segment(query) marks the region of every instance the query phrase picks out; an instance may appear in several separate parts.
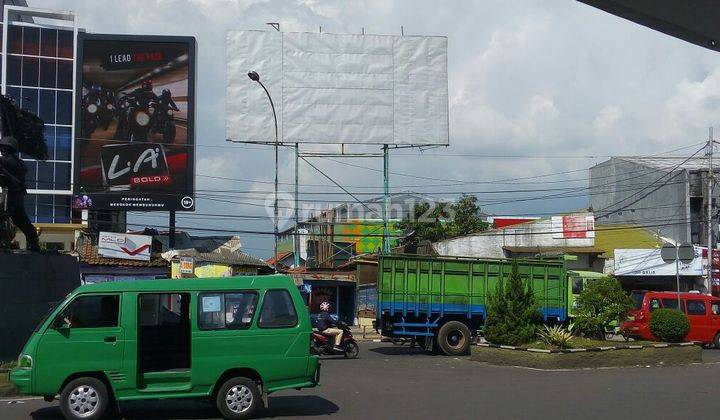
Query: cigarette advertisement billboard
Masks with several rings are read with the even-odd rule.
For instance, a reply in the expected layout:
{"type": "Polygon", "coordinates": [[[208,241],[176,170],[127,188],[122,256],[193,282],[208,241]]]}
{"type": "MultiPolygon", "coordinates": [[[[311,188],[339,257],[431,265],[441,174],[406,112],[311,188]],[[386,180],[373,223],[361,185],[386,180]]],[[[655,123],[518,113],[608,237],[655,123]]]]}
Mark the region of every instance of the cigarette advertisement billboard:
{"type": "Polygon", "coordinates": [[[75,143],[75,167],[73,208],[79,209],[159,211],[193,211],[195,206],[194,185],[195,131],[195,65],[196,41],[191,37],[80,34],[78,38],[77,96],[75,143]]]}
{"type": "Polygon", "coordinates": [[[449,144],[447,49],[447,37],[276,32],[278,31],[229,31],[227,39],[227,53],[226,138],[231,141],[248,142],[275,142],[273,114],[263,88],[248,78],[248,72],[256,71],[273,99],[278,119],[279,141],[289,143],[440,145],[449,144]]]}

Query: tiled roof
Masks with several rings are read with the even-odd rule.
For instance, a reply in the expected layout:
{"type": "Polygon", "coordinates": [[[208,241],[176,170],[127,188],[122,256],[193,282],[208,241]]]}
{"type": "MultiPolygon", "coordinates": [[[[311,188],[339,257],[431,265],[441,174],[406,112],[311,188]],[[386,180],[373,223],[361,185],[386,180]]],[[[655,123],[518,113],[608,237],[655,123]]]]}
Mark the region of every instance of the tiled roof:
{"type": "Polygon", "coordinates": [[[86,237],[82,242],[82,244],[78,251],[80,262],[93,265],[119,266],[132,267],[168,267],[169,263],[160,256],[160,254],[152,254],[150,261],[129,260],[123,259],[102,257],[98,253],[98,246],[94,244],[86,237]]]}
{"type": "Polygon", "coordinates": [[[287,251],[283,252],[280,252],[276,255],[271,257],[266,261],[270,265],[274,265],[276,261],[281,261],[287,257],[293,254],[293,251],[287,251]]]}

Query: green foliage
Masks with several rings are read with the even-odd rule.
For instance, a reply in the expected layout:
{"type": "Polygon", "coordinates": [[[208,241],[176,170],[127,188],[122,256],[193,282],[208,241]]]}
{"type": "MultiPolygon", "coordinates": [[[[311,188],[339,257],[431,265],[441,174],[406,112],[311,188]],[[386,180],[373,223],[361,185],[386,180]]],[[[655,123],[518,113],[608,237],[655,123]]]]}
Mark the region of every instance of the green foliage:
{"type": "Polygon", "coordinates": [[[490,295],[488,299],[488,317],[485,323],[484,330],[485,338],[491,343],[516,346],[531,342],[535,337],[537,329],[542,320],[530,282],[523,282],[519,275],[517,263],[513,261],[511,273],[508,278],[498,283],[496,292],[490,295]]]}
{"type": "Polygon", "coordinates": [[[685,314],[675,309],[656,309],[651,314],[649,325],[650,331],[658,340],[666,342],[681,342],[689,332],[690,328],[689,320],[685,314]]]}
{"type": "Polygon", "coordinates": [[[545,325],[543,329],[538,332],[538,335],[541,341],[550,346],[563,349],[570,347],[571,341],[573,338],[572,329],[572,323],[568,330],[559,325],[556,325],[552,327],[545,325]]]}
{"type": "Polygon", "coordinates": [[[405,232],[412,232],[412,234],[400,239],[400,245],[409,246],[416,246],[423,241],[437,242],[452,237],[461,236],[486,230],[489,225],[481,219],[479,206],[477,204],[477,196],[463,195],[456,203],[438,202],[432,208],[430,203],[425,202],[414,205],[412,218],[408,214],[396,227],[405,232]]]}
{"type": "Polygon", "coordinates": [[[629,310],[634,306],[631,298],[622,288],[619,282],[612,276],[588,281],[577,299],[577,315],[574,321],[576,329],[587,337],[593,337],[604,340],[605,332],[612,324],[625,319],[629,310]]]}

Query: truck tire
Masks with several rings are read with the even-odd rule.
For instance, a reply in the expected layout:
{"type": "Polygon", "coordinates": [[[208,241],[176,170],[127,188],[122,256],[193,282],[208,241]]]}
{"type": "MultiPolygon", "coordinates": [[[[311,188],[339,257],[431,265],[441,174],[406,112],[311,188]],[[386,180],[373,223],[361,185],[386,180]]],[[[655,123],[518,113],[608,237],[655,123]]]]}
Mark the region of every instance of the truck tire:
{"type": "Polygon", "coordinates": [[[92,377],[80,377],[69,382],[62,390],[60,396],[60,408],[63,415],[67,420],[75,419],[92,420],[99,419],[103,416],[110,405],[110,397],[106,385],[99,379],[92,377]]]}
{"type": "Polygon", "coordinates": [[[259,389],[256,383],[251,379],[244,377],[235,377],[227,380],[219,389],[216,398],[216,405],[224,419],[243,419],[250,418],[262,403],[259,389]]]}
{"type": "Polygon", "coordinates": [[[471,333],[469,328],[464,323],[457,321],[449,321],[440,328],[437,339],[437,343],[440,349],[445,355],[454,356],[464,355],[468,353],[471,339],[471,333]]]}
{"type": "Polygon", "coordinates": [[[720,349],[720,331],[719,334],[718,332],[714,338],[713,342],[714,346],[716,349],[720,349]]]}

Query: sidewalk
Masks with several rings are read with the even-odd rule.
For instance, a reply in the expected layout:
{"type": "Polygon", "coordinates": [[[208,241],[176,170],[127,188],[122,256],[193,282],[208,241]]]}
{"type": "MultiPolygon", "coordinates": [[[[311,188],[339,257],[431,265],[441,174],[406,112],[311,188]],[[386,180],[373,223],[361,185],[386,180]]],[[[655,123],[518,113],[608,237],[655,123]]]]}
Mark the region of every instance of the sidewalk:
{"type": "Polygon", "coordinates": [[[382,338],[380,334],[376,333],[376,331],[370,326],[351,326],[350,329],[352,333],[354,338],[358,341],[368,341],[379,340],[382,338]]]}

